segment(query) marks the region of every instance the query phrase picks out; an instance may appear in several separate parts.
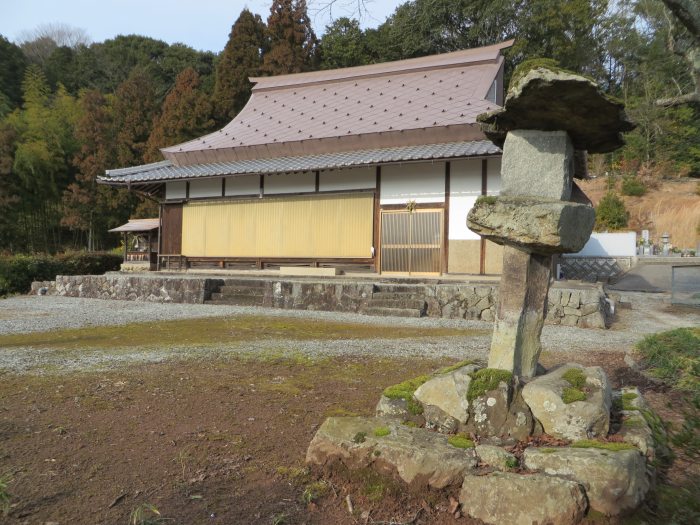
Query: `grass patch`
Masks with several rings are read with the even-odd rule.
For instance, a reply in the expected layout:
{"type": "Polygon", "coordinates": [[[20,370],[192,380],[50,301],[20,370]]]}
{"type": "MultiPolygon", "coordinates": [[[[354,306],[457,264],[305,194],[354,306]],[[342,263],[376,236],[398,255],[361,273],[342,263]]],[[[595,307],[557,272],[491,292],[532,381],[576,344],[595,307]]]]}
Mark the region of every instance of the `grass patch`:
{"type": "MultiPolygon", "coordinates": [[[[258,316],[237,316],[136,323],[118,326],[101,326],[0,336],[0,348],[29,347],[75,350],[87,349],[141,348],[155,346],[191,346],[227,344],[257,340],[325,340],[394,339],[448,336],[465,336],[464,329],[440,328],[392,327],[366,324],[333,322],[295,318],[258,316]]],[[[477,330],[473,335],[479,335],[483,331],[477,330]]]]}
{"type": "Polygon", "coordinates": [[[566,404],[570,404],[574,402],[581,401],[585,401],[587,397],[584,391],[571,387],[564,387],[562,394],[562,401],[566,404]]]}
{"type": "Polygon", "coordinates": [[[562,378],[568,382],[571,386],[564,388],[562,392],[562,401],[566,404],[568,404],[579,401],[585,401],[587,398],[587,394],[583,389],[586,384],[586,377],[582,370],[577,368],[571,368],[562,375],[562,378]]]}
{"type": "Polygon", "coordinates": [[[476,201],[476,205],[483,204],[488,205],[492,205],[496,203],[498,199],[494,196],[487,196],[483,195],[478,197],[476,201]]]}
{"type": "Polygon", "coordinates": [[[422,375],[388,387],[383,391],[383,395],[390,399],[400,399],[406,401],[408,410],[412,414],[417,415],[423,413],[423,408],[421,404],[415,400],[413,396],[416,390],[423,384],[428,381],[431,377],[430,375],[422,375]]]}
{"type": "Polygon", "coordinates": [[[507,383],[512,380],[512,373],[508,371],[504,370],[489,368],[484,368],[471,374],[472,381],[470,382],[467,394],[467,398],[470,402],[488,392],[497,388],[501,381],[507,383]]]}
{"type": "Polygon", "coordinates": [[[677,390],[690,393],[695,399],[700,399],[700,328],[680,328],[674,330],[658,333],[646,337],[636,345],[641,358],[641,366],[650,374],[662,380],[677,390]]]}
{"type": "Polygon", "coordinates": [[[439,369],[434,375],[442,375],[450,373],[468,365],[474,364],[474,360],[465,360],[454,364],[454,365],[449,366],[439,369]]]}
{"type": "Polygon", "coordinates": [[[453,446],[457,448],[464,449],[475,448],[475,443],[471,439],[461,434],[456,434],[458,435],[453,435],[448,438],[448,443],[453,446]]]}
{"type": "Polygon", "coordinates": [[[327,493],[329,489],[329,485],[325,481],[321,480],[322,481],[317,481],[307,484],[302,493],[301,499],[304,503],[308,504],[313,502],[321,498],[327,493]]]}
{"type": "Polygon", "coordinates": [[[629,443],[623,442],[604,442],[593,440],[581,440],[570,444],[571,448],[590,448],[601,449],[616,452],[626,450],[637,450],[637,447],[629,443]]]}
{"type": "MultiPolygon", "coordinates": [[[[686,397],[688,402],[687,406],[684,410],[684,421],[680,429],[671,433],[671,442],[690,458],[698,458],[700,454],[700,328],[681,328],[648,336],[636,345],[641,358],[641,366],[651,375],[655,376],[686,397]]],[[[664,438],[663,423],[660,419],[648,410],[641,410],[642,414],[654,433],[654,438],[664,438]]],[[[665,438],[663,444],[668,443],[665,438]]]]}
{"type": "Polygon", "coordinates": [[[577,368],[571,368],[564,373],[562,377],[565,380],[573,387],[578,389],[582,389],[586,383],[586,379],[584,374],[582,370],[577,368]]]}
{"type": "Polygon", "coordinates": [[[375,437],[383,437],[387,436],[392,433],[391,432],[389,428],[384,426],[379,427],[375,428],[373,432],[375,437]]]}
{"type": "Polygon", "coordinates": [[[548,447],[542,447],[538,449],[540,453],[549,454],[556,452],[557,450],[556,448],[548,447]]]}
{"type": "Polygon", "coordinates": [[[631,402],[638,398],[637,394],[630,392],[622,394],[621,399],[621,404],[622,410],[628,411],[639,410],[631,402]]]}
{"type": "Polygon", "coordinates": [[[350,480],[360,485],[360,492],[372,502],[377,502],[387,497],[397,496],[403,493],[405,487],[400,483],[390,477],[381,474],[372,468],[367,467],[359,469],[353,470],[348,473],[350,480]]]}

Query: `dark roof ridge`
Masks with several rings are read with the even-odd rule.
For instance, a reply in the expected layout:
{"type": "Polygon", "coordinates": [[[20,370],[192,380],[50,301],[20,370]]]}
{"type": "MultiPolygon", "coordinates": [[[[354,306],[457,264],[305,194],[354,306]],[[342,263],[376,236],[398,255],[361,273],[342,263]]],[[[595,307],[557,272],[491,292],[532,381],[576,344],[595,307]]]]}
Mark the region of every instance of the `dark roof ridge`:
{"type": "Polygon", "coordinates": [[[488,63],[498,60],[501,50],[512,46],[514,40],[509,40],[492,45],[408,59],[336,69],[265,77],[250,77],[249,81],[256,83],[252,91],[267,91],[279,88],[294,86],[322,84],[351,79],[357,79],[406,73],[488,63]]]}

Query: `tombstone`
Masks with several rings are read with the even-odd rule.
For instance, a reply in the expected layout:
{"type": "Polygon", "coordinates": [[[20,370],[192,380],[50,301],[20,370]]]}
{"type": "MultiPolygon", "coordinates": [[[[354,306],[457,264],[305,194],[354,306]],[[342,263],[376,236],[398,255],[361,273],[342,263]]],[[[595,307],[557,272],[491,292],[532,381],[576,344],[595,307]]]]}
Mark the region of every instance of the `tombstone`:
{"type": "Polygon", "coordinates": [[[593,80],[541,64],[520,77],[509,90],[504,107],[477,117],[486,135],[503,149],[502,168],[502,189],[500,197],[481,197],[470,212],[467,221],[469,228],[485,238],[504,246],[503,265],[498,304],[488,366],[510,371],[517,376],[528,378],[534,376],[541,348],[540,337],[544,320],[552,267],[552,254],[580,252],[590,236],[595,220],[594,208],[571,196],[580,192],[573,179],[585,177],[585,152],[602,153],[613,151],[624,144],[621,133],[633,129],[634,125],[628,120],[621,103],[604,94],[593,80]]]}

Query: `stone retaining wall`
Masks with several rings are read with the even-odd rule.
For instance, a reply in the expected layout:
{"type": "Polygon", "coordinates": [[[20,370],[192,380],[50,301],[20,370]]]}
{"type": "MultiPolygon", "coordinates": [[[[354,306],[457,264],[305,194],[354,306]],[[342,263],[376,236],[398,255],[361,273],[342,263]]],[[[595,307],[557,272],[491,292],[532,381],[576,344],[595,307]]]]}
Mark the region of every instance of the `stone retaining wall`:
{"type": "MultiPolygon", "coordinates": [[[[33,283],[31,293],[88,298],[132,300],[155,302],[204,303],[221,285],[244,282],[244,279],[201,278],[172,276],[150,277],[109,273],[101,276],[57,276],[56,281],[33,283]]],[[[376,282],[348,280],[309,280],[266,278],[249,280],[264,281],[264,306],[285,309],[362,312],[376,288],[376,282]]],[[[464,284],[441,283],[431,284],[411,285],[427,302],[428,317],[463,318],[493,322],[498,296],[498,285],[486,283],[464,284]]],[[[611,321],[610,307],[601,285],[589,284],[572,284],[568,287],[556,282],[549,291],[547,323],[588,328],[605,328],[611,321]]],[[[392,285],[382,282],[381,287],[384,292],[392,285]]],[[[403,290],[409,286],[395,284],[403,290]]]]}
{"type": "Polygon", "coordinates": [[[575,280],[580,280],[588,282],[609,282],[617,278],[635,266],[637,257],[603,257],[565,256],[559,258],[558,262],[560,266],[560,274],[564,279],[575,280]]]}

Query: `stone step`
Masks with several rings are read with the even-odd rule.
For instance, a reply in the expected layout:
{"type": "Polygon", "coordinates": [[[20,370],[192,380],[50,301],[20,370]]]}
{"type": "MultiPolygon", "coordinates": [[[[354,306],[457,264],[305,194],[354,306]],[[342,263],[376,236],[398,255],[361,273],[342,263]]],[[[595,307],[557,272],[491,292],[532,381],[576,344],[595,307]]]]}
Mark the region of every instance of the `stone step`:
{"type": "Polygon", "coordinates": [[[244,295],[259,296],[263,296],[265,292],[265,289],[260,287],[251,287],[235,285],[224,285],[219,288],[219,293],[227,295],[244,295]]]}
{"type": "Polygon", "coordinates": [[[406,309],[417,309],[423,311],[426,307],[426,301],[421,298],[394,298],[390,299],[376,298],[373,296],[368,303],[369,307],[395,308],[406,309]]]}
{"type": "Polygon", "coordinates": [[[424,299],[425,294],[421,293],[392,292],[374,292],[372,295],[372,299],[383,300],[401,300],[420,299],[424,299]]]}
{"type": "Polygon", "coordinates": [[[375,307],[367,307],[361,312],[366,315],[377,316],[409,317],[412,318],[420,318],[422,314],[421,310],[409,308],[397,308],[375,307]]]}
{"type": "Polygon", "coordinates": [[[220,294],[212,294],[212,299],[206,302],[206,304],[219,304],[226,305],[249,306],[263,306],[264,297],[260,296],[238,295],[228,295],[224,297],[214,297],[220,294]]]}
{"type": "Polygon", "coordinates": [[[265,288],[269,282],[265,280],[255,279],[225,279],[223,286],[228,287],[256,288],[265,288]]]}

